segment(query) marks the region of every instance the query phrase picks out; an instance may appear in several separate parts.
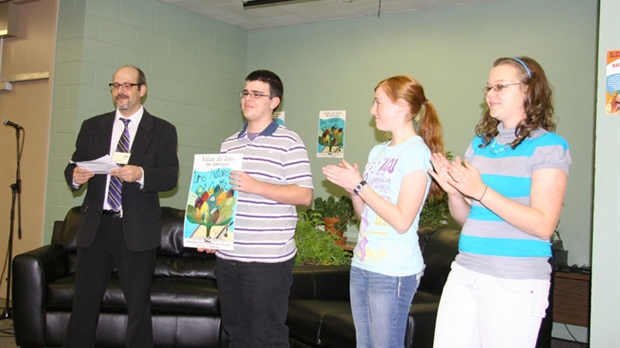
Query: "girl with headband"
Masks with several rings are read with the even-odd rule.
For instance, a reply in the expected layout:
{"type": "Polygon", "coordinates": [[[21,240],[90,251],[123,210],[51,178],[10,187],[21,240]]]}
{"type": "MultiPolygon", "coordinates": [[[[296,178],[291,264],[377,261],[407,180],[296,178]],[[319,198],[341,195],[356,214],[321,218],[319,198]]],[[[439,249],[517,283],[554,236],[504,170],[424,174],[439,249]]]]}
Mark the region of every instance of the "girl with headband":
{"type": "Polygon", "coordinates": [[[568,143],[554,132],[552,89],[541,66],[530,57],[498,58],[493,65],[484,91],[487,106],[475,129],[476,135],[467,150],[463,161],[458,157],[451,163],[441,154],[434,153],[431,159],[434,169],[430,173],[448,194],[451,215],[462,227],[458,253],[443,291],[438,312],[434,342],[434,348],[483,347],[522,348],[535,347],[541,322],[548,304],[551,270],[548,260],[552,256],[550,239],[559,221],[567,184],[571,158],[568,143]]]}

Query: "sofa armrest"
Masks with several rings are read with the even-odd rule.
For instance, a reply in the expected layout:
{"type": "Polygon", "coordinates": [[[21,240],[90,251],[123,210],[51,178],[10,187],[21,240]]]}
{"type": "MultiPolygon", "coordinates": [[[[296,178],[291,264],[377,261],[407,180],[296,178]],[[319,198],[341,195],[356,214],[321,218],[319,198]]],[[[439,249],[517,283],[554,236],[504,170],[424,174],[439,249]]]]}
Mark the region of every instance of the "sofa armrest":
{"type": "Polygon", "coordinates": [[[46,302],[46,296],[47,284],[67,274],[69,269],[69,258],[64,252],[62,246],[57,244],[50,244],[16,256],[13,261],[13,284],[12,288],[13,300],[13,313],[16,342],[18,346],[24,346],[35,345],[44,346],[46,302]]]}
{"type": "Polygon", "coordinates": [[[349,301],[349,278],[350,266],[300,266],[293,269],[293,284],[291,290],[290,299],[330,300],[333,301],[349,301]]]}

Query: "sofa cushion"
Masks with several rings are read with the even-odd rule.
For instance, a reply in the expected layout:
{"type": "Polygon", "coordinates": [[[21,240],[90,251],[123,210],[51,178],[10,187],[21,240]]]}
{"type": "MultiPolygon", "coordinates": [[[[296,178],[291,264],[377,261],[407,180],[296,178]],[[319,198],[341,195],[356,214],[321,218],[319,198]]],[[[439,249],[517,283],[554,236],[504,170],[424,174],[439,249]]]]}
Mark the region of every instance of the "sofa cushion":
{"type": "MultiPolygon", "coordinates": [[[[48,284],[46,303],[47,310],[54,311],[71,311],[74,292],[75,274],[71,274],[48,284]]],[[[105,295],[102,300],[101,307],[101,312],[121,312],[126,311],[126,303],[122,292],[118,278],[115,274],[111,276],[105,295]]]]}
{"type": "MultiPolygon", "coordinates": [[[[183,227],[186,211],[169,207],[161,207],[161,245],[157,254],[168,255],[179,255],[188,250],[183,247],[183,227]]],[[[77,236],[79,228],[81,212],[81,208],[77,206],[69,210],[66,215],[64,221],[57,226],[54,226],[55,230],[53,236],[52,243],[61,244],[66,253],[75,254],[77,251],[77,236]]]]}
{"type": "Polygon", "coordinates": [[[289,335],[294,338],[303,342],[314,344],[322,344],[321,339],[324,317],[329,314],[346,313],[351,316],[350,303],[346,301],[313,300],[305,299],[290,299],[288,313],[286,324],[289,328],[289,335]]]}
{"type": "Polygon", "coordinates": [[[182,257],[176,256],[166,256],[159,254],[156,258],[156,264],[154,272],[154,278],[164,277],[185,278],[203,278],[215,280],[215,257],[213,254],[199,253],[194,250],[183,252],[182,257]]]}
{"type": "MultiPolygon", "coordinates": [[[[157,253],[151,296],[153,313],[169,313],[194,315],[199,314],[219,315],[219,304],[215,273],[215,255],[196,251],[196,249],[183,247],[183,224],[185,216],[183,210],[163,206],[161,210],[161,245],[157,253]]],[[[46,302],[48,310],[70,311],[72,307],[75,277],[74,271],[77,249],[77,235],[81,211],[80,207],[73,207],[66,215],[64,221],[55,224],[54,228],[53,243],[61,244],[64,251],[68,256],[68,275],[49,283],[46,302]]],[[[102,300],[101,309],[102,313],[126,312],[126,304],[117,274],[113,273],[110,278],[107,290],[102,300]]]]}
{"type": "Polygon", "coordinates": [[[292,285],[290,297],[296,299],[317,299],[333,301],[349,301],[349,284],[350,266],[345,265],[343,266],[305,266],[295,267],[293,271],[294,280],[292,285]]]}
{"type": "MultiPolygon", "coordinates": [[[[182,315],[219,315],[219,297],[215,280],[202,278],[156,277],[152,281],[151,304],[153,314],[164,314],[168,313],[182,315]]],[[[71,274],[49,284],[46,301],[47,309],[51,311],[71,311],[74,292],[75,275],[71,274]]],[[[112,274],[106,292],[102,300],[101,307],[101,313],[126,312],[126,303],[117,274],[112,274]]]]}
{"type": "Polygon", "coordinates": [[[438,303],[440,299],[440,295],[439,295],[425,291],[418,289],[415,294],[412,303],[413,305],[425,303],[433,303],[437,302],[438,303]]]}
{"type": "Polygon", "coordinates": [[[326,345],[331,347],[346,348],[356,348],[356,336],[355,329],[351,312],[349,307],[349,312],[335,313],[329,313],[324,316],[322,329],[320,335],[321,341],[326,345]]]}
{"type": "Polygon", "coordinates": [[[53,237],[52,242],[57,242],[62,245],[65,252],[73,254],[77,253],[77,236],[79,228],[81,211],[79,205],[69,210],[67,213],[59,231],[55,232],[53,237]],[[55,237],[57,232],[59,233],[59,237],[55,237]]]}
{"type": "MultiPolygon", "coordinates": [[[[289,303],[289,311],[287,322],[290,332],[289,336],[304,343],[338,348],[355,347],[355,329],[349,301],[292,300],[289,303]]],[[[439,300],[439,296],[423,292],[417,292],[414,298],[413,304],[410,308],[405,342],[405,346],[410,347],[415,341],[415,347],[428,348],[432,347],[432,340],[439,300]]]]}
{"type": "Polygon", "coordinates": [[[161,207],[161,240],[160,247],[158,251],[158,255],[173,255],[182,256],[183,252],[187,250],[183,247],[184,231],[183,232],[185,217],[185,211],[169,207],[161,207]]]}
{"type": "Polygon", "coordinates": [[[439,229],[432,234],[429,241],[426,244],[422,253],[426,267],[421,281],[419,287],[418,291],[423,291],[437,295],[441,294],[451,268],[451,265],[455,258],[458,252],[458,242],[460,235],[460,230],[454,228],[447,227],[439,229]]]}
{"type": "Polygon", "coordinates": [[[153,279],[151,295],[151,305],[153,314],[166,313],[181,315],[220,316],[218,291],[216,281],[211,279],[189,278],[163,277],[153,279]]]}

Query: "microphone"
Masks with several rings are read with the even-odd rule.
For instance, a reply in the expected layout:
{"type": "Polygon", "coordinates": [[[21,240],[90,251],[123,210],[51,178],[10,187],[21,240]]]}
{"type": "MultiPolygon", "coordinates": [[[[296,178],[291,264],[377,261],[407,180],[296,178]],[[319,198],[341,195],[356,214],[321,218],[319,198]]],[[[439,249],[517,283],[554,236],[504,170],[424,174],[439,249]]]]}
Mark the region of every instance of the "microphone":
{"type": "Polygon", "coordinates": [[[6,125],[14,127],[16,129],[23,129],[23,127],[5,118],[3,122],[5,126],[6,125]]]}

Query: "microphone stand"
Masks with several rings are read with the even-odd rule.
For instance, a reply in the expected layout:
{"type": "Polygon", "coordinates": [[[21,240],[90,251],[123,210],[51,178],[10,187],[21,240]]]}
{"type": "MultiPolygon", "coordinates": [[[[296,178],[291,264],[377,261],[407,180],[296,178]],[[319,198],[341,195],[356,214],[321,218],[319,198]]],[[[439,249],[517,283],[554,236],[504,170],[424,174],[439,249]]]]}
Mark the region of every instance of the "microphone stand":
{"type": "Polygon", "coordinates": [[[20,146],[20,128],[16,128],[16,158],[17,162],[16,169],[16,182],[11,185],[12,193],[12,199],[10,215],[10,222],[9,237],[7,249],[8,255],[8,267],[7,278],[6,303],[5,308],[0,317],[0,320],[13,318],[12,311],[10,304],[11,279],[12,269],[13,233],[14,230],[15,206],[17,196],[18,226],[18,238],[22,239],[21,218],[21,189],[20,166],[21,151],[20,146]]]}

